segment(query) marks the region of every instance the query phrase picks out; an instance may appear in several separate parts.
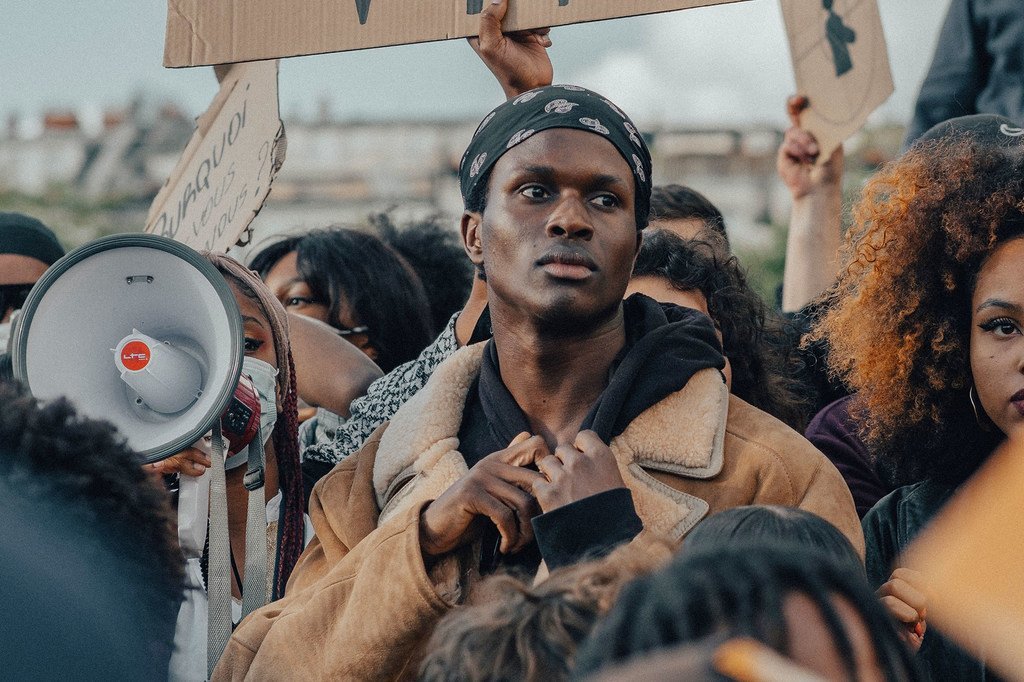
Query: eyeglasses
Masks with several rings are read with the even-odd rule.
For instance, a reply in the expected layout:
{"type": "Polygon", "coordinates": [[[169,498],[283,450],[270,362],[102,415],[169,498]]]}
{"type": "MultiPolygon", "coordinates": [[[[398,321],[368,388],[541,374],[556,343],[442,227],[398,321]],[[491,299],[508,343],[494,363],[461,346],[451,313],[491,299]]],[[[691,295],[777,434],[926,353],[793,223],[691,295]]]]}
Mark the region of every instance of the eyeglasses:
{"type": "Polygon", "coordinates": [[[33,283],[19,283],[15,284],[0,285],[0,317],[3,317],[10,310],[14,310],[22,308],[33,286],[33,283]]]}
{"type": "Polygon", "coordinates": [[[364,325],[365,326],[359,326],[348,328],[341,328],[336,330],[336,333],[343,338],[353,335],[360,334],[369,334],[369,327],[364,325]]]}

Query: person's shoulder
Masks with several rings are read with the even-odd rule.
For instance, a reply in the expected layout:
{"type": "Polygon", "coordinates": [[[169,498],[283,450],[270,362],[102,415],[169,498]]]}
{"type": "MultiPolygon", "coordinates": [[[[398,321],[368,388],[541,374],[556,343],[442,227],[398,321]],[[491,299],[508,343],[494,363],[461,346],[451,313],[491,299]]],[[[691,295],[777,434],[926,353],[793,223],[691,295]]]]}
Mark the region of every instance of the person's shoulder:
{"type": "Polygon", "coordinates": [[[807,439],[780,420],[730,393],[726,426],[726,434],[742,443],[777,454],[782,459],[811,457],[815,461],[824,457],[807,439]]]}

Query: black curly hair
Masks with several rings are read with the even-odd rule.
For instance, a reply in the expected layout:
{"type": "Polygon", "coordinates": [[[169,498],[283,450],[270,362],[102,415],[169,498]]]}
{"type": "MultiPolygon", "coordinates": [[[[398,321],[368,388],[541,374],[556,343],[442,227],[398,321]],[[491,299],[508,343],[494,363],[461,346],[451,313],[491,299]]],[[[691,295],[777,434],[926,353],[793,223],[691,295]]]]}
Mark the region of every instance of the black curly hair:
{"type": "Polygon", "coordinates": [[[699,290],[706,298],[709,312],[722,334],[724,353],[730,362],[733,374],[732,391],[735,395],[802,432],[807,420],[808,408],[791,368],[788,337],[783,324],[748,284],[744,273],[735,256],[722,256],[729,250],[716,232],[704,231],[697,240],[686,240],[667,230],[655,229],[646,232],[632,273],[634,277],[649,276],[664,278],[679,290],[699,290]]]}
{"type": "Polygon", "coordinates": [[[752,637],[784,655],[789,655],[789,633],[784,606],[787,598],[800,593],[812,601],[824,620],[850,680],[859,678],[851,637],[835,604],[840,597],[855,609],[868,633],[880,668],[889,682],[905,682],[920,679],[913,657],[903,644],[885,607],[876,598],[862,572],[817,550],[777,541],[773,544],[745,544],[680,554],[663,571],[637,579],[624,589],[615,605],[580,648],[577,658],[576,679],[583,679],[601,668],[661,649],[698,641],[715,634],[731,637],[752,637]]]}
{"type": "MultiPolygon", "coordinates": [[[[120,633],[127,640],[143,640],[150,655],[162,656],[165,666],[172,652],[174,627],[183,594],[184,561],[177,542],[176,521],[166,489],[143,470],[143,462],[110,423],[79,417],[66,398],[41,403],[15,382],[0,382],[0,484],[8,512],[17,505],[15,495],[41,515],[57,513],[57,517],[41,519],[41,534],[33,537],[29,545],[9,546],[4,540],[1,553],[35,553],[41,556],[66,551],[68,562],[96,560],[100,564],[111,564],[106,571],[96,565],[97,586],[115,593],[123,591],[124,604],[108,604],[111,611],[135,613],[143,632],[120,633]],[[57,548],[48,545],[65,537],[68,546],[57,548]],[[75,556],[76,550],[89,556],[75,556]]],[[[52,623],[53,633],[76,624],[52,623]]],[[[15,537],[11,528],[6,528],[0,539],[15,537]]],[[[81,617],[80,605],[66,606],[81,617]]],[[[63,579],[69,580],[74,571],[68,567],[63,579]]],[[[160,668],[155,658],[151,669],[160,668]]],[[[47,631],[52,624],[41,624],[47,631]]]]}

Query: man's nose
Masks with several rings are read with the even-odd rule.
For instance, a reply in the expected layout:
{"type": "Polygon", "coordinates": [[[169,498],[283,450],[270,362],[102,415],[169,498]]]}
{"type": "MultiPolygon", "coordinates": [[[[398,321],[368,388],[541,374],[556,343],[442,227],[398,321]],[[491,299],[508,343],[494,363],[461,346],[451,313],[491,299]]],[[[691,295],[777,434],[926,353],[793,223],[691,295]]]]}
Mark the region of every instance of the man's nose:
{"type": "Polygon", "coordinates": [[[559,199],[549,217],[546,227],[547,236],[589,240],[593,235],[594,229],[585,202],[582,197],[570,194],[559,199]]]}

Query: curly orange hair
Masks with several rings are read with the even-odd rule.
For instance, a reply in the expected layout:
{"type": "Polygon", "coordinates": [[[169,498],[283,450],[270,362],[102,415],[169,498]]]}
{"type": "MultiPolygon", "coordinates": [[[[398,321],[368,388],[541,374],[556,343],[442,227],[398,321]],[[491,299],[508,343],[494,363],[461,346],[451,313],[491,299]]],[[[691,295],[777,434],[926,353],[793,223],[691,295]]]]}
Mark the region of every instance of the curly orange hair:
{"type": "Polygon", "coordinates": [[[998,242],[1020,234],[1024,200],[1024,165],[1021,155],[959,138],[921,143],[885,167],[868,182],[854,211],[854,224],[847,235],[844,253],[845,269],[827,297],[827,312],[809,338],[828,341],[830,370],[856,392],[854,409],[867,442],[901,483],[926,477],[960,479],[974,469],[994,447],[992,438],[979,429],[967,395],[971,382],[969,354],[971,296],[979,268],[998,242]]]}

